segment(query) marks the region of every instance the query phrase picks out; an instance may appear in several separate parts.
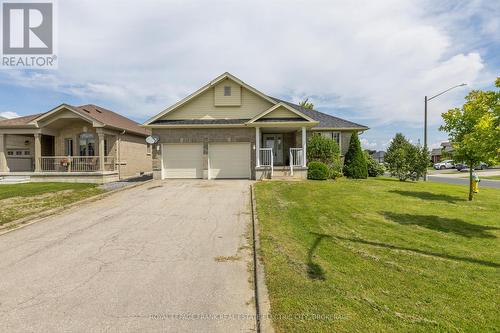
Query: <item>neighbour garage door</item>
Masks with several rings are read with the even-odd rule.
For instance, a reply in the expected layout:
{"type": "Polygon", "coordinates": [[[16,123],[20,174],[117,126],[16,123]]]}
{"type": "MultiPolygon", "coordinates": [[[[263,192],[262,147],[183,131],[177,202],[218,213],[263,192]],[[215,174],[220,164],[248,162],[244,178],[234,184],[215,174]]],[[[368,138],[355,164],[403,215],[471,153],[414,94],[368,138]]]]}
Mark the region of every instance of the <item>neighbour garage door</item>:
{"type": "Polygon", "coordinates": [[[209,172],[210,178],[250,178],[250,143],[216,143],[209,145],[209,172]]]}
{"type": "Polygon", "coordinates": [[[203,148],[202,144],[164,144],[162,147],[163,169],[162,174],[164,178],[203,178],[203,148]]]}

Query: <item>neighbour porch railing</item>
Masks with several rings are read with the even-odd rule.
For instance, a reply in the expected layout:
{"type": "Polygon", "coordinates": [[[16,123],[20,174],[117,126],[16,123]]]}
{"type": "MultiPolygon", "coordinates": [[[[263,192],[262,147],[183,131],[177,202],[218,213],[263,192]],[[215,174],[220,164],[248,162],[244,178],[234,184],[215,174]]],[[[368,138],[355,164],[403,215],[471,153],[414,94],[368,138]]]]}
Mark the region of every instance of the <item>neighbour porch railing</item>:
{"type": "Polygon", "coordinates": [[[273,176],[274,166],[274,160],[272,148],[260,148],[260,165],[262,166],[266,166],[271,168],[271,176],[273,176]]]}
{"type": "Polygon", "coordinates": [[[49,157],[45,156],[40,158],[40,166],[42,172],[86,172],[109,171],[115,171],[115,158],[110,156],[104,157],[104,170],[101,170],[100,159],[98,156],[51,156],[49,157]]]}
{"type": "Polygon", "coordinates": [[[303,166],[304,162],[304,152],[303,148],[290,148],[290,173],[292,177],[293,175],[293,171],[294,167],[296,167],[303,166]]]}

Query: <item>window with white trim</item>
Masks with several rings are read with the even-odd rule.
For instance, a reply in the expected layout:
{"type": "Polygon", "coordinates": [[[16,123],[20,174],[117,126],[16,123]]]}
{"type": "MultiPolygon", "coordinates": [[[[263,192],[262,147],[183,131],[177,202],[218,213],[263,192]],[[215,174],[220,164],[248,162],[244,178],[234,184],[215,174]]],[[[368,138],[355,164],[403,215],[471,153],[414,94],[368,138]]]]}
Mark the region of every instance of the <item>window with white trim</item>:
{"type": "Polygon", "coordinates": [[[224,96],[231,96],[231,86],[224,86],[224,96]]]}

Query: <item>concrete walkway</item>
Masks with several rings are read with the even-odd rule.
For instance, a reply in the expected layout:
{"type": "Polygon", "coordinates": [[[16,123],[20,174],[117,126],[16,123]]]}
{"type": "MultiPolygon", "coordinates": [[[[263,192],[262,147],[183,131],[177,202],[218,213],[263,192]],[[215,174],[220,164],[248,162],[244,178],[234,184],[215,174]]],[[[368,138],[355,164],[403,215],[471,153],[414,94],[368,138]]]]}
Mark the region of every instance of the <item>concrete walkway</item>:
{"type": "Polygon", "coordinates": [[[0,237],[0,332],[251,332],[255,331],[253,292],[250,280],[251,253],[247,246],[246,232],[251,222],[248,181],[194,181],[151,182],[119,193],[4,235],[0,237]]]}

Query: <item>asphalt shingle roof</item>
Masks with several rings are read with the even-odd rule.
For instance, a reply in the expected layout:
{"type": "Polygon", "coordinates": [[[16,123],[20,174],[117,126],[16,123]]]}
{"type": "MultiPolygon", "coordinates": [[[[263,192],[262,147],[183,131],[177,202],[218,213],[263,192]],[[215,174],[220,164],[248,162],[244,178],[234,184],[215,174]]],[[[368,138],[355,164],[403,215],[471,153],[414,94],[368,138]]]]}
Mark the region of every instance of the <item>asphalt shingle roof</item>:
{"type": "MultiPolygon", "coordinates": [[[[98,106],[91,104],[79,106],[74,106],[63,104],[63,105],[77,113],[84,115],[104,124],[105,126],[109,126],[117,129],[124,130],[137,134],[146,135],[150,135],[150,130],[143,128],[137,123],[129,119],[114,112],[98,106]]],[[[21,126],[30,126],[30,122],[49,112],[44,113],[3,120],[0,120],[0,127],[21,126]]]]}
{"type": "Polygon", "coordinates": [[[296,104],[272,97],[268,96],[277,102],[282,102],[313,119],[320,122],[316,127],[319,128],[359,128],[368,129],[367,126],[348,121],[337,117],[333,116],[314,110],[307,109],[296,104]]]}

